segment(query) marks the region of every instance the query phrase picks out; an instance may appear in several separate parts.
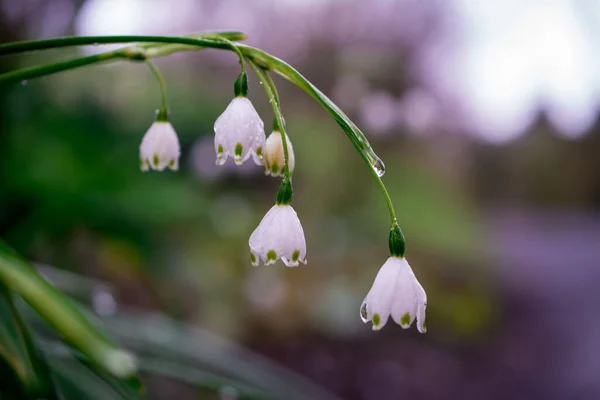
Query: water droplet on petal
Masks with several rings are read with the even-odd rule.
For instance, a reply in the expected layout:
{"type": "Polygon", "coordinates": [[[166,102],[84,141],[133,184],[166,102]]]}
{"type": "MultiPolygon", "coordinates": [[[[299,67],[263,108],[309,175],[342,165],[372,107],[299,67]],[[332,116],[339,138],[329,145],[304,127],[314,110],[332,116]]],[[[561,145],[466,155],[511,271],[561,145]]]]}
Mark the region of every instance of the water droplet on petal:
{"type": "Polygon", "coordinates": [[[363,323],[367,323],[369,321],[366,302],[363,302],[360,309],[360,316],[363,323]]]}
{"type": "Polygon", "coordinates": [[[382,177],[385,173],[385,166],[383,162],[380,158],[376,157],[371,163],[371,165],[374,169],[379,177],[382,177]]]}

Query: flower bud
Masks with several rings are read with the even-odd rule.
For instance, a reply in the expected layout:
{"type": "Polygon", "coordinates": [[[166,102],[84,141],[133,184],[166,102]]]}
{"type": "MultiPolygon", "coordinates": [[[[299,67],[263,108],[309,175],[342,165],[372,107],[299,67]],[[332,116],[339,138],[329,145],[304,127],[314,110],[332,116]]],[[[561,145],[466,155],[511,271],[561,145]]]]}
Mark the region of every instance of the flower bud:
{"type": "MultiPolygon", "coordinates": [[[[265,175],[282,176],[283,172],[285,159],[284,155],[282,135],[279,131],[275,130],[269,136],[266,141],[265,147],[266,147],[264,156],[265,168],[265,175]]],[[[295,159],[292,143],[288,135],[286,133],[286,138],[288,154],[288,165],[290,174],[294,173],[295,159]]]]}

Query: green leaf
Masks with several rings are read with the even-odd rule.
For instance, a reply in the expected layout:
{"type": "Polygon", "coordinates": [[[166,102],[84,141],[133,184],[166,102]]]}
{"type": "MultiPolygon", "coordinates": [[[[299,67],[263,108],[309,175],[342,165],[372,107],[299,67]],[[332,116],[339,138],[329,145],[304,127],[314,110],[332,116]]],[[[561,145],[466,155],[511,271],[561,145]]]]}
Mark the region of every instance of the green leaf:
{"type": "Polygon", "coordinates": [[[83,366],[75,360],[66,360],[53,357],[50,360],[51,366],[61,393],[66,400],[77,400],[81,399],[98,400],[125,398],[140,398],[138,397],[124,397],[120,391],[116,389],[103,377],[96,374],[91,370],[83,366]]]}
{"type": "Polygon", "coordinates": [[[10,289],[16,292],[60,334],[69,342],[93,362],[105,369],[117,377],[123,378],[135,375],[135,368],[132,358],[114,345],[97,329],[89,322],[67,297],[43,278],[38,272],[19,257],[7,244],[0,240],[0,281],[10,289]]]}
{"type": "Polygon", "coordinates": [[[27,327],[15,307],[12,293],[0,284],[0,355],[10,367],[18,379],[24,394],[30,397],[42,397],[55,400],[57,397],[48,366],[33,341],[27,327]]]}

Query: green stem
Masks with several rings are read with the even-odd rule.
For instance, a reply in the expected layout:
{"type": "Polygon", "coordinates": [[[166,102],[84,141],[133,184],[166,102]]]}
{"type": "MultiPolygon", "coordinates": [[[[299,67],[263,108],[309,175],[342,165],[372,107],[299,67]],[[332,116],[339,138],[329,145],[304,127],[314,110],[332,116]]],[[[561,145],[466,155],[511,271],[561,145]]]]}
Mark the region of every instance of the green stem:
{"type": "Polygon", "coordinates": [[[271,77],[269,73],[265,71],[265,75],[264,73],[267,82],[274,94],[276,102],[280,107],[280,101],[277,89],[276,88],[275,84],[271,77]]]}
{"type": "Polygon", "coordinates": [[[159,83],[161,94],[161,107],[158,114],[157,121],[168,121],[168,106],[166,90],[166,84],[160,72],[151,60],[144,60],[156,78],[159,83]]]}
{"type": "Polygon", "coordinates": [[[262,83],[273,109],[276,120],[281,130],[282,142],[284,157],[284,167],[283,169],[284,179],[291,180],[289,168],[289,157],[287,143],[287,136],[285,129],[283,118],[279,104],[277,100],[276,90],[274,90],[274,84],[272,87],[273,82],[266,78],[267,72],[262,71],[260,67],[251,60],[248,60],[249,64],[254,70],[257,76],[262,83]]]}
{"type": "Polygon", "coordinates": [[[233,42],[225,38],[220,38],[219,40],[229,45],[230,49],[232,50],[238,55],[241,66],[241,72],[246,75],[246,68],[244,55],[241,52],[233,42]]]}
{"type": "Polygon", "coordinates": [[[2,74],[0,74],[0,83],[4,81],[21,81],[48,75],[67,70],[74,69],[88,65],[128,58],[122,51],[116,50],[91,56],[78,58],[62,62],[27,68],[2,74]]]}
{"type": "Polygon", "coordinates": [[[207,43],[209,42],[214,45],[206,47],[219,47],[224,48],[228,46],[224,42],[222,46],[214,46],[215,41],[222,40],[241,40],[246,38],[245,34],[241,32],[216,32],[202,32],[182,37],[158,36],[125,35],[111,36],[78,36],[29,41],[14,42],[0,45],[0,56],[29,51],[87,45],[91,45],[142,42],[154,44],[141,45],[142,48],[150,48],[159,43],[167,43],[186,44],[192,46],[205,45],[201,42],[207,43]]]}

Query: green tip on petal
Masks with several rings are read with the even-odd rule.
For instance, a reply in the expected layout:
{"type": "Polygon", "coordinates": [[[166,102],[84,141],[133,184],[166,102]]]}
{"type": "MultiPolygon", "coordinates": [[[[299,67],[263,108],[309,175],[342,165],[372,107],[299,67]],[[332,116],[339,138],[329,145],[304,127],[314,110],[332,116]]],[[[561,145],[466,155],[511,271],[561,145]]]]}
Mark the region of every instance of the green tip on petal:
{"type": "Polygon", "coordinates": [[[275,175],[279,173],[279,168],[277,162],[273,162],[270,167],[272,174],[275,175]]]}
{"type": "Polygon", "coordinates": [[[300,250],[295,250],[292,255],[292,260],[294,263],[298,262],[299,257],[300,253],[300,250]]]}
{"type": "Polygon", "coordinates": [[[235,156],[241,157],[243,151],[243,147],[241,143],[238,142],[236,145],[234,152],[235,156]]]}
{"type": "Polygon", "coordinates": [[[222,145],[220,143],[218,146],[217,152],[220,156],[224,151],[224,149],[222,145]]]}
{"type": "Polygon", "coordinates": [[[409,313],[405,313],[401,318],[401,320],[400,321],[402,326],[408,326],[410,325],[411,317],[409,313]]]}
{"type": "Polygon", "coordinates": [[[380,315],[378,313],[374,313],[372,318],[373,324],[376,327],[378,327],[381,321],[380,315]]]}
{"type": "Polygon", "coordinates": [[[260,146],[256,149],[256,153],[257,157],[261,158],[262,160],[263,155],[263,151],[262,146],[260,146]]]}
{"type": "Polygon", "coordinates": [[[254,253],[251,252],[250,255],[250,259],[252,264],[255,264],[256,262],[256,255],[255,257],[254,253]]]}
{"type": "Polygon", "coordinates": [[[159,154],[157,153],[155,153],[153,157],[153,164],[156,168],[159,164],[160,160],[159,154]]]}
{"type": "Polygon", "coordinates": [[[267,261],[276,261],[277,257],[277,255],[275,251],[273,250],[269,250],[266,255],[267,257],[267,261]]]}

